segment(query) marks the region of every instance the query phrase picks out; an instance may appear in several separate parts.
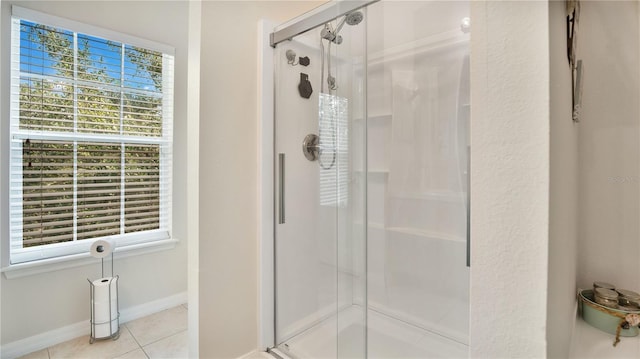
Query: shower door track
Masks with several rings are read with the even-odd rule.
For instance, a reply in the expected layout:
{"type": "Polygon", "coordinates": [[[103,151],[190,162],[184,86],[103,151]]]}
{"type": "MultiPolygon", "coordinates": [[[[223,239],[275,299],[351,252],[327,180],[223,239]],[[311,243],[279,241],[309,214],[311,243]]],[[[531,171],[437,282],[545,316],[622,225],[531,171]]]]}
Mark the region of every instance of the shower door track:
{"type": "Polygon", "coordinates": [[[277,359],[291,359],[291,358],[275,347],[271,347],[273,348],[268,348],[266,352],[270,355],[277,359]]]}
{"type": "Polygon", "coordinates": [[[319,26],[334,20],[339,17],[351,12],[368,6],[381,0],[346,0],[344,1],[333,1],[317,8],[290,21],[284,24],[282,29],[275,31],[270,34],[270,43],[271,47],[275,47],[278,43],[289,40],[296,36],[304,33],[319,26]]]}

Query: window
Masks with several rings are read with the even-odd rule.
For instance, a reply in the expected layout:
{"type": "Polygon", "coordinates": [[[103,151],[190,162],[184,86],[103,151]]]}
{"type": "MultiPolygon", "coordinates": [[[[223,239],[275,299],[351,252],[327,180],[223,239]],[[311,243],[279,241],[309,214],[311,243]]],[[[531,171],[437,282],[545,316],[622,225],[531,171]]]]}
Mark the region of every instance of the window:
{"type": "Polygon", "coordinates": [[[10,193],[10,258],[12,264],[88,252],[91,242],[98,238],[109,238],[124,246],[170,238],[171,204],[173,85],[173,50],[162,45],[21,8],[14,7],[12,19],[10,193]]]}

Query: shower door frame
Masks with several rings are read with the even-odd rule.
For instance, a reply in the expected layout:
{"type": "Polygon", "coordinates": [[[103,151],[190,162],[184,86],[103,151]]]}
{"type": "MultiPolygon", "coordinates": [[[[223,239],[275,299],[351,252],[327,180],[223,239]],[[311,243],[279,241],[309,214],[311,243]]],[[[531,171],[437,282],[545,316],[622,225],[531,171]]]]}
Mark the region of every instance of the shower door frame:
{"type": "Polygon", "coordinates": [[[270,45],[274,47],[281,42],[289,40],[297,36],[349,13],[368,6],[381,0],[334,0],[294,19],[282,25],[282,29],[274,31],[270,34],[270,45]]]}
{"type": "Polygon", "coordinates": [[[274,56],[277,43],[285,41],[355,10],[366,7],[381,0],[335,0],[283,24],[282,30],[274,31],[278,23],[264,19],[260,20],[258,26],[258,140],[257,147],[259,162],[257,180],[258,185],[257,192],[258,224],[257,228],[259,264],[258,268],[258,351],[266,351],[276,346],[275,337],[276,309],[275,237],[276,215],[275,130],[275,69],[274,56]]]}
{"type": "Polygon", "coordinates": [[[258,270],[258,351],[264,351],[275,346],[275,197],[275,71],[274,56],[275,50],[270,44],[270,36],[277,23],[262,18],[258,26],[258,102],[258,140],[257,147],[259,162],[257,177],[258,186],[257,191],[257,218],[258,258],[259,262],[258,270]]]}

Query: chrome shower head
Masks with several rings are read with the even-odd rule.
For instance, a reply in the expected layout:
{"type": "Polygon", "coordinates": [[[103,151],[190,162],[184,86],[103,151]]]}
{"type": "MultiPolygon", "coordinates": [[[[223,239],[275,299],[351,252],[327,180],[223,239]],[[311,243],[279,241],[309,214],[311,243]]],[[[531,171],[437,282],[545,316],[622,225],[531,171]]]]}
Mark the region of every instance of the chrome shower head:
{"type": "Polygon", "coordinates": [[[348,25],[356,25],[360,23],[363,19],[363,13],[360,11],[355,11],[350,13],[345,16],[345,20],[348,25]]]}
{"type": "Polygon", "coordinates": [[[352,12],[345,15],[345,16],[336,29],[334,33],[337,35],[340,31],[341,29],[344,25],[346,23],[351,26],[358,25],[363,20],[364,16],[362,12],[360,11],[354,11],[352,12]]]}

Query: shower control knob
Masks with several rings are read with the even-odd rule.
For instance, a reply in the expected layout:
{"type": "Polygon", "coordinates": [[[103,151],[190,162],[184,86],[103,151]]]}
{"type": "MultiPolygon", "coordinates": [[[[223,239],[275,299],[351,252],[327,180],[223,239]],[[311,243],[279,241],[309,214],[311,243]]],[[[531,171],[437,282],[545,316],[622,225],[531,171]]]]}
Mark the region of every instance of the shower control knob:
{"type": "Polygon", "coordinates": [[[314,161],[318,159],[320,153],[319,142],[319,137],[315,134],[308,134],[303,141],[302,147],[303,153],[306,159],[310,161],[314,161]]]}

